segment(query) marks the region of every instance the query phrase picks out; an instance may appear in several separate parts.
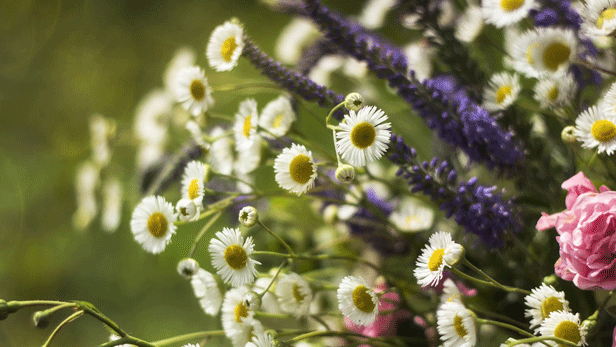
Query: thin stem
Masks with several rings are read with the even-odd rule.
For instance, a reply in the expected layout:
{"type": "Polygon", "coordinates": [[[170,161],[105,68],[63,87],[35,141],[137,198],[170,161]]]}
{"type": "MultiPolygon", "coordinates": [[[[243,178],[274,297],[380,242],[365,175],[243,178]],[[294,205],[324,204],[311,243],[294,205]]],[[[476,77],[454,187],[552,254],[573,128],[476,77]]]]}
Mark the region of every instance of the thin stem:
{"type": "Polygon", "coordinates": [[[107,342],[100,345],[98,346],[101,347],[110,347],[128,344],[134,345],[140,347],[158,347],[158,345],[153,344],[143,340],[128,335],[124,337],[122,337],[119,339],[107,342]]]}
{"type": "Polygon", "coordinates": [[[277,85],[272,83],[254,82],[248,82],[250,83],[238,84],[231,84],[216,86],[211,89],[216,92],[221,91],[235,91],[243,89],[256,88],[270,89],[274,89],[278,90],[283,89],[277,85]]]}
{"type": "Polygon", "coordinates": [[[76,301],[76,303],[80,309],[84,311],[95,318],[99,320],[112,329],[121,337],[126,337],[128,334],[120,328],[117,324],[107,317],[97,309],[91,304],[87,302],[83,301],[76,301]]]}
{"type": "Polygon", "coordinates": [[[471,263],[465,258],[463,258],[462,263],[469,267],[469,268],[485,277],[485,278],[495,286],[506,291],[521,293],[525,295],[529,295],[532,293],[531,292],[524,289],[517,288],[503,285],[493,279],[485,273],[480,269],[475,266],[471,263]]]}
{"type": "Polygon", "coordinates": [[[51,342],[60,330],[60,329],[66,325],[84,314],[84,311],[81,310],[76,312],[69,316],[56,327],[47,340],[43,345],[43,347],[48,347],[51,342]]]}
{"type": "Polygon", "coordinates": [[[224,336],[224,330],[215,330],[213,331],[209,331],[197,332],[181,335],[153,342],[152,344],[156,346],[164,346],[186,341],[194,340],[199,339],[211,337],[224,336]]]}
{"type": "Polygon", "coordinates": [[[257,218],[257,224],[261,226],[264,229],[271,235],[277,239],[280,243],[282,243],[291,257],[295,257],[295,255],[292,249],[289,244],[285,241],[278,235],[272,231],[259,220],[257,218]]]}
{"type": "Polygon", "coordinates": [[[310,315],[309,317],[313,319],[323,326],[325,329],[326,330],[332,330],[322,318],[316,315],[310,315]]]}
{"type": "Polygon", "coordinates": [[[287,261],[286,259],[281,263],[272,279],[268,285],[263,291],[262,293],[258,294],[261,299],[267,292],[272,285],[276,279],[283,267],[286,265],[287,261]]]}
{"type": "Polygon", "coordinates": [[[257,189],[253,184],[238,177],[230,175],[228,175],[216,172],[214,175],[215,176],[226,178],[230,180],[239,182],[245,184],[251,188],[257,195],[261,194],[260,190],[257,189]]]}
{"type": "Polygon", "coordinates": [[[588,68],[597,70],[606,74],[608,74],[612,76],[616,76],[616,72],[611,70],[608,70],[590,62],[586,61],[582,59],[579,59],[578,62],[588,68]]]}
{"type": "Polygon", "coordinates": [[[569,346],[574,347],[578,346],[578,344],[572,342],[564,339],[552,336],[538,336],[540,337],[535,337],[517,340],[510,342],[506,342],[507,346],[511,347],[522,344],[532,344],[536,342],[541,342],[547,346],[552,346],[544,341],[549,340],[554,341],[561,345],[565,345],[569,346]]]}
{"type": "Polygon", "coordinates": [[[204,226],[196,237],[194,242],[189,253],[189,258],[193,258],[194,255],[196,251],[198,245],[201,239],[204,235],[218,219],[222,214],[223,210],[219,210],[204,226]]]}

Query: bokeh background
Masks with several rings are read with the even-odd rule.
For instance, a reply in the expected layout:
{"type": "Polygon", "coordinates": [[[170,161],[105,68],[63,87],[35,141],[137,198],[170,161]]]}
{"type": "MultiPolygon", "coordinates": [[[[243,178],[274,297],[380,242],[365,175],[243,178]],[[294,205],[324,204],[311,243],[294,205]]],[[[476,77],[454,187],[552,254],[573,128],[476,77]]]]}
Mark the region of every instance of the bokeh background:
{"type": "MultiPolygon", "coordinates": [[[[76,207],[74,185],[76,166],[90,156],[88,119],[94,112],[115,119],[119,133],[130,133],[137,102],[151,89],[162,86],[162,73],[177,48],[190,45],[198,54],[197,63],[205,68],[210,84],[220,84],[256,72],[246,62],[230,73],[218,74],[209,69],[203,51],[213,27],[236,15],[243,23],[253,39],[267,52],[272,54],[276,36],[291,17],[275,13],[257,1],[200,0],[195,1],[103,1],[18,0],[0,2],[0,263],[0,298],[7,300],[53,299],[62,300],[78,299],[89,301],[134,336],[153,341],[179,334],[215,328],[220,324],[203,313],[192,293],[191,286],[176,273],[177,260],[186,255],[197,229],[185,226],[181,231],[191,236],[175,238],[166,251],[157,256],[146,254],[132,238],[128,223],[133,205],[125,204],[120,229],[114,235],[101,232],[97,218],[88,230],[78,232],[73,229],[71,219],[76,207]]],[[[65,315],[61,314],[54,318],[50,327],[44,330],[36,329],[31,320],[34,309],[20,311],[0,323],[0,347],[40,346],[65,315]]],[[[64,328],[55,339],[51,346],[96,346],[106,341],[110,336],[96,320],[86,316],[64,328]]],[[[130,144],[119,142],[114,149],[113,161],[123,180],[130,182],[135,150],[130,144]]],[[[358,12],[360,1],[325,1],[344,13],[358,12]]],[[[127,191],[129,202],[138,199],[138,193],[127,191]]]]}

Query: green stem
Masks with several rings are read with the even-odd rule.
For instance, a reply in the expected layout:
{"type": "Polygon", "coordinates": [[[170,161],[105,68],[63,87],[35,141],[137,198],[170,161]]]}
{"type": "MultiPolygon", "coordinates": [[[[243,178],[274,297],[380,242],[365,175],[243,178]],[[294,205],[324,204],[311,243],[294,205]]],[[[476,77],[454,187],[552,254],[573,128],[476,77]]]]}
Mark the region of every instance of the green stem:
{"type": "Polygon", "coordinates": [[[541,342],[547,346],[552,346],[544,341],[548,340],[555,341],[560,345],[564,345],[574,347],[579,345],[570,341],[559,338],[552,336],[538,336],[540,337],[535,337],[517,340],[510,342],[506,342],[507,346],[510,347],[522,344],[532,344],[536,342],[541,342]]]}
{"type": "Polygon", "coordinates": [[[480,269],[475,266],[471,263],[465,258],[463,258],[462,263],[469,267],[470,268],[484,277],[496,287],[506,291],[520,293],[525,295],[529,295],[532,293],[531,292],[524,289],[517,288],[503,285],[498,282],[485,273],[480,269]]]}
{"type": "Polygon", "coordinates": [[[143,340],[128,335],[124,337],[122,337],[119,339],[107,342],[100,345],[98,346],[101,347],[111,347],[126,344],[134,345],[140,347],[158,347],[158,345],[153,344],[143,340]]]}
{"type": "Polygon", "coordinates": [[[329,124],[333,116],[334,112],[341,108],[342,107],[344,107],[344,101],[333,107],[329,113],[326,118],[326,126],[330,127],[330,124],[329,124]]]}
{"type": "Polygon", "coordinates": [[[266,293],[267,293],[269,289],[273,284],[283,267],[286,265],[287,261],[286,258],[280,265],[277,270],[277,271],[268,285],[263,291],[262,293],[258,294],[261,299],[266,293]]]}
{"type": "Polygon", "coordinates": [[[74,313],[68,317],[63,321],[56,327],[42,347],[48,347],[51,342],[60,330],[60,329],[66,325],[84,314],[84,311],[81,310],[74,313]]]}
{"type": "Polygon", "coordinates": [[[272,231],[259,220],[257,218],[257,224],[259,225],[275,238],[281,243],[283,244],[290,256],[290,257],[294,257],[296,256],[293,251],[289,244],[286,242],[278,235],[272,231]]]}
{"type": "Polygon", "coordinates": [[[121,337],[126,337],[128,334],[120,328],[117,324],[107,317],[97,309],[91,304],[87,302],[81,301],[76,301],[78,308],[84,311],[95,318],[99,320],[112,329],[121,337]]]}
{"type": "Polygon", "coordinates": [[[190,341],[193,340],[206,338],[211,337],[224,336],[224,331],[220,330],[216,330],[214,331],[210,331],[196,332],[177,336],[153,342],[152,344],[156,346],[164,346],[186,341],[190,341]]]}
{"type": "Polygon", "coordinates": [[[283,314],[273,313],[261,311],[255,311],[255,317],[271,318],[276,319],[289,319],[292,317],[291,316],[287,314],[283,314]]]}
{"type": "Polygon", "coordinates": [[[281,87],[277,85],[272,83],[256,82],[250,82],[252,83],[236,84],[231,84],[216,86],[211,89],[216,92],[223,91],[235,91],[243,89],[257,88],[268,89],[275,89],[280,91],[281,87]]]}
{"type": "Polygon", "coordinates": [[[189,258],[193,258],[194,255],[196,251],[196,249],[201,239],[204,235],[218,219],[222,214],[223,210],[219,210],[204,226],[196,237],[194,242],[189,253],[189,258]]]}

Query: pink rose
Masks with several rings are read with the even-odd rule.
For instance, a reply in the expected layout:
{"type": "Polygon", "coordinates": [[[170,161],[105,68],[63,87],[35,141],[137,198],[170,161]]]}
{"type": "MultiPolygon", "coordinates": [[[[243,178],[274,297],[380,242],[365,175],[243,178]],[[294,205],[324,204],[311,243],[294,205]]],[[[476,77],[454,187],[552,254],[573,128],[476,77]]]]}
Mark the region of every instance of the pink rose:
{"type": "Polygon", "coordinates": [[[591,289],[602,288],[608,290],[616,290],[616,191],[605,191],[601,193],[587,192],[579,195],[569,210],[557,214],[555,221],[555,226],[559,236],[555,237],[560,245],[560,258],[555,265],[555,273],[560,277],[566,280],[570,280],[581,289],[591,289]]]}

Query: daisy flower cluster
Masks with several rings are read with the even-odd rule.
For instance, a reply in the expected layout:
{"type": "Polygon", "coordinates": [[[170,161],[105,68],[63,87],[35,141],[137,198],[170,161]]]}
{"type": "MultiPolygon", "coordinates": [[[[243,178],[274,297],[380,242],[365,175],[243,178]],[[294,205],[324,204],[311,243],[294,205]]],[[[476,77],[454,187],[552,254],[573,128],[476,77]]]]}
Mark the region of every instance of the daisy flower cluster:
{"type": "MultiPolygon", "coordinates": [[[[562,1],[551,0],[413,1],[371,0],[350,16],[317,0],[294,1],[262,0],[262,9],[288,18],[287,28],[277,28],[272,57],[257,45],[262,39],[253,21],[221,20],[199,50],[179,46],[163,74],[163,85],[148,91],[136,107],[133,128],[125,132],[111,120],[97,114],[90,119],[91,156],[79,166],[76,180],[77,206],[72,222],[77,229],[91,228],[99,210],[102,230],[131,233],[135,249],[158,259],[174,259],[179,281],[185,279],[198,313],[213,317],[216,323],[199,333],[181,332],[162,342],[231,345],[235,347],[304,346],[598,346],[614,345],[616,252],[614,192],[608,186],[616,187],[616,68],[613,63],[616,22],[616,2],[610,0],[562,1]],[[136,175],[129,180],[111,159],[116,139],[134,142],[136,175]],[[121,222],[123,200],[132,203],[130,221],[121,222]]],[[[35,325],[42,326],[47,316],[71,304],[81,314],[95,315],[118,335],[104,345],[159,345],[128,334],[99,311],[75,302],[35,314],[35,325]]],[[[15,312],[20,305],[0,300],[0,320],[15,312]]]]}

